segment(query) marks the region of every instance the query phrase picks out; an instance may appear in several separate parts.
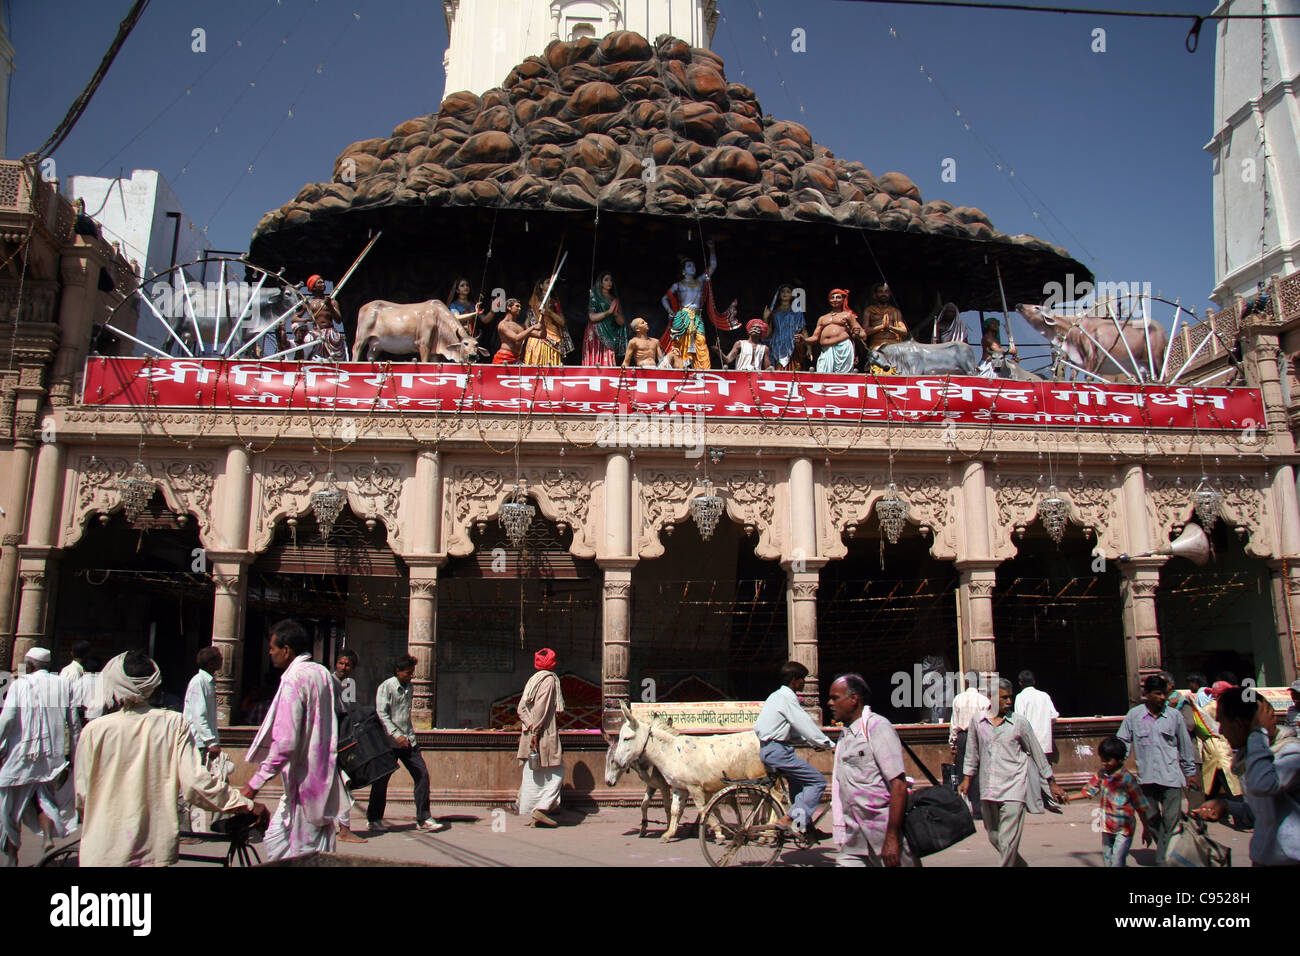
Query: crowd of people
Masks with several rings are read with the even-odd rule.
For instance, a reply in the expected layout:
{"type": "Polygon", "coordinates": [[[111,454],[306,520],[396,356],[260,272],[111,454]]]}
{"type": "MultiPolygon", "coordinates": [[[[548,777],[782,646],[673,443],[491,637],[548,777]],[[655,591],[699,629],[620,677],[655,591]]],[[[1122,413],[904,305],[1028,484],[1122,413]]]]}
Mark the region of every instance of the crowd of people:
{"type": "MultiPolygon", "coordinates": [[[[215,677],[224,663],[218,647],[200,649],[181,712],[154,705],[163,679],[157,664],[141,651],[118,654],[97,673],[87,645],[74,646],[74,661],[55,675],[49,649],[32,647],[0,710],[0,817],[6,862],[15,866],[23,827],[41,831],[45,847],[79,829],[81,865],[166,865],[176,862],[188,814],[247,814],[265,829],[264,848],[270,861],[334,850],[337,841],[364,842],[350,827],[351,794],[338,762],[341,725],[361,717],[355,679],[356,651],[338,653],[333,673],[311,659],[312,640],[300,624],[287,619],[271,628],[268,657],[282,677],[245,758],[254,771],[242,789],[230,784],[217,724],[215,677]],[[259,794],[278,776],[283,792],[273,809],[258,800],[259,794]]],[[[1009,680],[998,681],[995,702],[971,686],[953,700],[949,742],[961,779],[958,787],[1004,866],[1026,866],[1020,852],[1026,813],[1057,812],[1066,800],[1096,799],[1104,865],[1124,867],[1139,827],[1159,866],[1169,862],[1170,842],[1198,790],[1206,799],[1191,814],[1253,830],[1249,857],[1257,866],[1300,863],[1300,680],[1291,685],[1292,705],[1280,721],[1264,698],[1228,675],[1207,686],[1204,676],[1191,674],[1190,691],[1176,691],[1172,674],[1151,675],[1143,684],[1143,701],[1126,714],[1116,734],[1099,742],[1097,770],[1083,788],[1068,795],[1053,775],[1055,705],[1029,671],[1022,671],[1018,696],[1009,680]]],[[[860,674],[842,674],[829,685],[829,708],[841,731],[834,742],[799,703],[809,671],[789,661],[754,725],[764,765],[787,780],[791,805],[776,825],[804,832],[813,826],[828,780],[796,754],[796,745],[835,750],[830,786],[838,864],[846,866],[917,866],[921,863],[902,835],[909,788],[901,739],[888,719],[871,711],[871,690],[860,674]]],[[[520,785],[516,809],[526,826],[555,827],[564,772],[557,718],[565,709],[555,652],[544,648],[534,655],[534,672],[518,700],[520,785]]],[[[431,816],[429,775],[411,718],[415,658],[402,655],[376,691],[374,709],[393,757],[413,778],[416,830],[438,833],[447,826],[431,816]]],[[[366,816],[369,832],[385,833],[388,779],[371,781],[366,816]]]]}

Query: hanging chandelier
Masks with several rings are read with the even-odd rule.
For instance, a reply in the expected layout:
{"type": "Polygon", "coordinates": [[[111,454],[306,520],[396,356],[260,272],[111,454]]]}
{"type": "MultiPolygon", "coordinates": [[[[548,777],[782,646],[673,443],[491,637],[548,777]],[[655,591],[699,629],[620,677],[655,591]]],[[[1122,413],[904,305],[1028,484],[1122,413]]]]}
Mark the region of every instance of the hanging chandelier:
{"type": "Polygon", "coordinates": [[[1068,518],[1068,502],[1060,496],[1057,486],[1053,484],[1048,487],[1046,496],[1040,502],[1038,512],[1048,535],[1054,543],[1059,545],[1063,539],[1068,518]]]}
{"type": "Polygon", "coordinates": [[[895,482],[890,481],[884,494],[875,504],[875,509],[882,532],[890,544],[897,544],[905,526],[908,507],[907,501],[900,495],[895,482]]]}
{"type": "Polygon", "coordinates": [[[536,512],[535,507],[527,502],[523,483],[520,481],[515,484],[511,497],[501,504],[499,520],[506,532],[507,537],[513,547],[520,548],[536,512]]]}
{"type": "Polygon", "coordinates": [[[118,486],[122,499],[124,513],[129,522],[133,524],[146,509],[156,489],[156,485],[144,463],[137,457],[129,474],[118,481],[118,486]]]}
{"type": "Polygon", "coordinates": [[[341,512],[345,503],[345,496],[336,486],[336,478],[331,470],[325,477],[325,487],[312,493],[310,497],[311,506],[321,532],[323,540],[327,541],[335,523],[341,512]]]}
{"type": "Polygon", "coordinates": [[[1202,476],[1199,483],[1191,493],[1191,498],[1196,516],[1204,530],[1208,533],[1212,531],[1224,500],[1224,494],[1210,484],[1208,477],[1202,476]]]}
{"type": "Polygon", "coordinates": [[[706,479],[703,484],[705,493],[692,498],[689,505],[691,514],[697,525],[702,540],[709,541],[714,533],[724,508],[724,500],[715,493],[712,482],[706,479]]]}

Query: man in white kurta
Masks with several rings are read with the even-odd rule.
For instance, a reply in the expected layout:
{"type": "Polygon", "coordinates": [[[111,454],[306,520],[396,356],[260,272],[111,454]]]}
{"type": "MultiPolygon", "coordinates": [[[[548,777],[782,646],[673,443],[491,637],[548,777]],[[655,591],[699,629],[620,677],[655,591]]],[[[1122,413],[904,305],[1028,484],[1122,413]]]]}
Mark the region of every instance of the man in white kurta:
{"type": "Polygon", "coordinates": [[[337,764],[337,693],[335,680],[326,668],[310,660],[311,639],[298,623],[284,620],[272,628],[269,655],[273,665],[284,670],[277,692],[245,759],[259,767],[242,792],[251,800],[273,776],[281,775],[285,791],[273,815],[263,842],[270,861],[317,852],[332,852],[335,846],[338,815],[346,797],[337,764]]]}
{"type": "Polygon", "coordinates": [[[565,705],[558,676],[553,672],[557,662],[557,654],[547,647],[534,654],[535,672],[526,685],[517,708],[522,730],[517,755],[522,763],[522,779],[517,801],[519,816],[525,820],[524,826],[554,827],[558,825],[550,814],[559,807],[563,777],[562,749],[558,733],[557,714],[562,713],[565,705]]]}
{"type": "Polygon", "coordinates": [[[39,810],[47,819],[41,822],[46,849],[52,847],[54,835],[62,837],[77,828],[72,788],[66,778],[70,720],[70,696],[68,683],[50,671],[50,650],[34,646],[25,657],[26,674],[12,683],[0,712],[0,822],[7,865],[16,865],[23,822],[36,829],[39,810]]]}
{"type": "Polygon", "coordinates": [[[177,862],[179,833],[177,794],[193,806],[216,812],[252,812],[266,820],[266,808],[245,798],[203,769],[185,718],[174,711],[151,708],[147,701],[162,680],[156,664],[141,652],[116,656],[102,671],[103,689],[118,710],[86,724],[75,757],[76,800],[83,816],[79,857],[81,866],[164,866],[177,862]]]}

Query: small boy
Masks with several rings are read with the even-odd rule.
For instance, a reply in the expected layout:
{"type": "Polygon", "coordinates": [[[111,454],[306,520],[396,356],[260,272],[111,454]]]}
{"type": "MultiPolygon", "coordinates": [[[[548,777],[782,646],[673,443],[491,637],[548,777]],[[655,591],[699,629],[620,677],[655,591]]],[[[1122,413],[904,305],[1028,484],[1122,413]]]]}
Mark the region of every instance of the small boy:
{"type": "Polygon", "coordinates": [[[1133,839],[1136,819],[1141,821],[1143,845],[1151,843],[1154,838],[1148,827],[1150,807],[1133,774],[1122,767],[1127,755],[1127,745],[1117,736],[1110,736],[1101,741],[1098,750],[1101,766],[1079,793],[1070,795],[1069,800],[1088,799],[1100,793],[1103,836],[1103,859],[1105,867],[1124,867],[1133,839]]]}
{"type": "Polygon", "coordinates": [[[630,324],[633,334],[626,349],[622,367],[654,367],[660,363],[664,357],[661,344],[658,340],[650,338],[648,334],[648,324],[643,317],[635,317],[630,324]]]}

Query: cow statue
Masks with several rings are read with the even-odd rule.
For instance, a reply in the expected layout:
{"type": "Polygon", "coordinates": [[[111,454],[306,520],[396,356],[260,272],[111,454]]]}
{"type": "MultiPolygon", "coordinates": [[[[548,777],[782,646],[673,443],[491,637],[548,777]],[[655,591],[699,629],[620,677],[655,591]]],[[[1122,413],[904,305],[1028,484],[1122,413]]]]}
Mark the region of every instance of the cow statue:
{"type": "MultiPolygon", "coordinates": [[[[711,796],[734,780],[763,778],[768,773],[759,755],[759,740],[753,731],[711,735],[682,735],[660,716],[649,720],[635,718],[626,705],[619,702],[625,720],[610,758],[620,766],[627,767],[642,758],[660,772],[670,789],[687,791],[701,815],[711,796]]],[[[661,840],[666,842],[675,836],[680,823],[681,801],[674,799],[668,827],[661,840]]]]}
{"type": "MultiPolygon", "coordinates": [[[[644,795],[640,806],[641,810],[640,837],[647,836],[649,808],[654,801],[656,794],[662,794],[665,812],[665,822],[671,826],[671,821],[679,818],[687,791],[671,788],[660,772],[642,755],[626,765],[620,764],[616,758],[618,739],[606,737],[608,745],[605,780],[607,786],[615,786],[622,775],[629,770],[635,772],[645,787],[644,795]]],[[[668,839],[668,830],[661,839],[668,839]]]]}
{"type": "Polygon", "coordinates": [[[358,312],[356,333],[353,350],[353,361],[369,360],[378,352],[400,355],[418,354],[420,362],[426,363],[440,359],[447,362],[466,363],[476,359],[479,353],[476,337],[470,335],[442,301],[436,300],[407,304],[376,300],[364,304],[358,312]]]}
{"type": "Polygon", "coordinates": [[[911,339],[882,346],[868,351],[868,362],[900,375],[915,376],[977,375],[979,363],[975,350],[966,342],[958,341],[933,344],[919,343],[911,339]]]}
{"type": "Polygon", "coordinates": [[[1115,320],[1106,316],[1064,316],[1051,313],[1041,306],[1029,304],[1017,304],[1016,309],[1034,329],[1062,350],[1067,360],[1092,375],[1118,381],[1136,378],[1147,381],[1159,381],[1168,344],[1168,333],[1159,323],[1145,319],[1115,320]]]}

